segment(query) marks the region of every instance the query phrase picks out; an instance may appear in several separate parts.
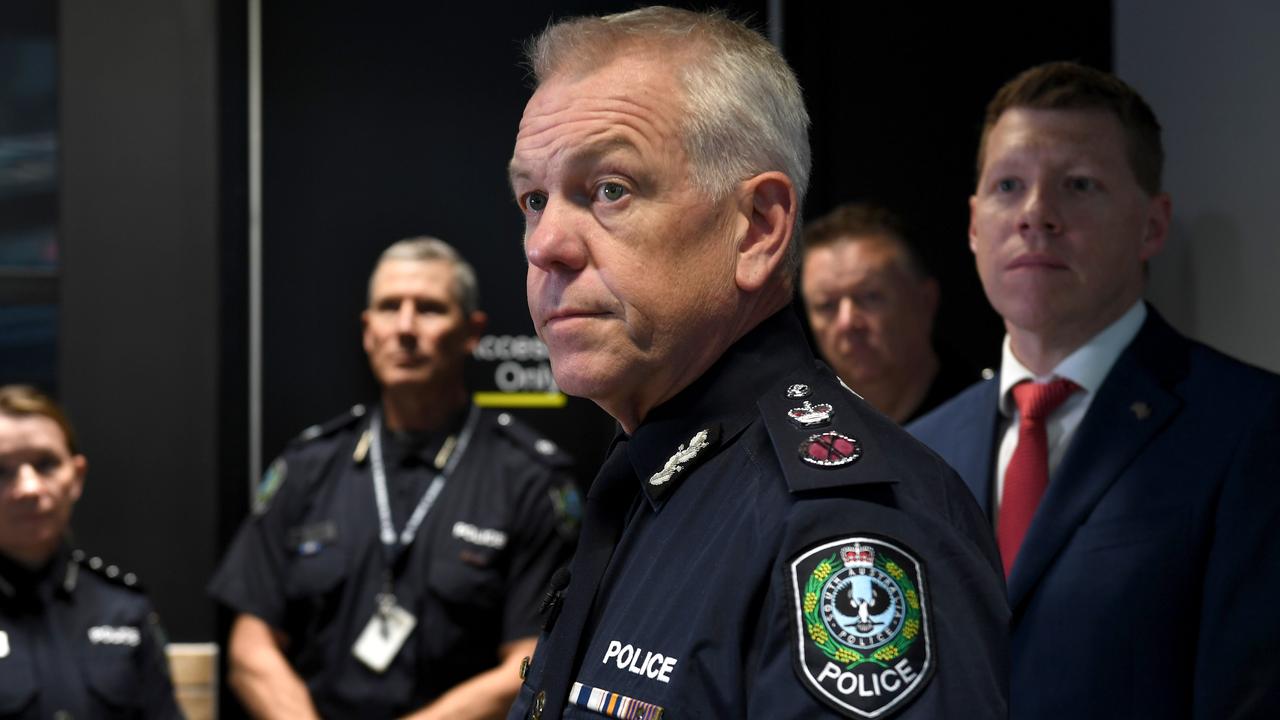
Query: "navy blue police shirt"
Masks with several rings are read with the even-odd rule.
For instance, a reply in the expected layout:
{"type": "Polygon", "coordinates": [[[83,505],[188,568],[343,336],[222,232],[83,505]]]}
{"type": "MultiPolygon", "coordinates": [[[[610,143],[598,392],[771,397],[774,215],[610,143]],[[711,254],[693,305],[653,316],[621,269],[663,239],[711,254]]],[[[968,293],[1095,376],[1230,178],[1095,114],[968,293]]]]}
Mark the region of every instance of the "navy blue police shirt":
{"type": "Polygon", "coordinates": [[[91,718],[182,718],[176,703],[157,616],[132,574],[63,547],[46,566],[34,572],[0,555],[0,719],[91,718]]]}
{"type": "Polygon", "coordinates": [[[851,392],[813,355],[791,310],[787,308],[743,337],[701,378],[648,415],[632,436],[616,438],[613,453],[587,495],[582,541],[554,626],[542,638],[509,718],[817,718],[821,717],[998,718],[1007,714],[1008,611],[1001,566],[989,525],[962,482],[942,461],[851,392]],[[603,509],[619,484],[634,498],[598,588],[587,569],[603,509]],[[585,625],[579,643],[572,642],[574,624],[585,625]]]}
{"type": "Polygon", "coordinates": [[[381,433],[390,508],[396,533],[401,531],[436,474],[447,436],[459,439],[467,417],[476,412],[474,431],[412,542],[391,567],[397,603],[414,615],[418,623],[385,671],[375,673],[352,653],[357,639],[375,613],[376,598],[383,590],[388,566],[380,538],[368,436],[371,414],[359,405],[346,415],[304,432],[265,473],[252,516],[244,523],[211,583],[211,596],[236,611],[256,616],[289,638],[284,655],[306,684],[319,713],[325,717],[391,718],[417,710],[454,686],[498,664],[501,644],[538,634],[537,604],[552,572],[566,563],[576,537],[579,499],[567,469],[572,463],[562,451],[505,413],[472,408],[460,414],[451,432],[411,442],[383,428],[381,433]]]}

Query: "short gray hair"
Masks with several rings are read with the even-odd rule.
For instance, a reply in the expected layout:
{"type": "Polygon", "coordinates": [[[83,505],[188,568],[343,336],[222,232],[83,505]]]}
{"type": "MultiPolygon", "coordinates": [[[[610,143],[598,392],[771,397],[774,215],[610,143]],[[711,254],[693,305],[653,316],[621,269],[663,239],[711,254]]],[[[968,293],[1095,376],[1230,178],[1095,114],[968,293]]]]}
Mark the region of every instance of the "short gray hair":
{"type": "Polygon", "coordinates": [[[477,280],[473,269],[452,246],[437,238],[429,236],[419,236],[400,240],[387,247],[380,255],[373,271],[370,275],[368,289],[369,303],[373,303],[373,282],[378,269],[384,263],[392,260],[427,261],[436,261],[449,263],[453,270],[454,284],[454,294],[464,314],[468,316],[479,309],[479,293],[477,280]]]}
{"type": "MultiPolygon", "coordinates": [[[[757,32],[719,11],[706,13],[656,6],[608,16],[572,18],[550,26],[527,44],[526,55],[538,85],[560,73],[585,73],[638,47],[655,47],[683,55],[678,74],[685,92],[685,115],[681,128],[695,184],[711,198],[722,199],[738,182],[763,172],[779,170],[788,176],[796,188],[798,202],[802,205],[808,187],[811,164],[808,130],[810,122],[798,81],[779,51],[757,32]]],[[[800,214],[798,210],[784,274],[789,278],[798,266],[800,214]]]]}

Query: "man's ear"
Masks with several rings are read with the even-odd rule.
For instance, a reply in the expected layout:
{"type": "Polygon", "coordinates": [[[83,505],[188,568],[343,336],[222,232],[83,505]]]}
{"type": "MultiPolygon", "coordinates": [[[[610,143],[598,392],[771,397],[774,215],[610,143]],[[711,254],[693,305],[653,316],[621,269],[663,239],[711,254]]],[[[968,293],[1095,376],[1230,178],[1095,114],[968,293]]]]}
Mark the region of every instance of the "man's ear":
{"type": "Polygon", "coordinates": [[[1161,251],[1166,243],[1171,222],[1171,199],[1168,193],[1159,193],[1151,198],[1148,207],[1146,229],[1140,250],[1140,258],[1144,261],[1149,260],[1161,251]]]}
{"type": "Polygon", "coordinates": [[[369,328],[370,324],[370,310],[367,309],[361,312],[360,316],[362,340],[362,346],[366,353],[371,353],[373,350],[373,340],[370,334],[369,328]]]}
{"type": "Polygon", "coordinates": [[[784,173],[773,171],[757,175],[741,183],[739,189],[739,211],[747,220],[745,232],[738,244],[735,278],[738,288],[745,292],[753,292],[762,288],[774,274],[779,265],[785,262],[788,249],[794,240],[792,233],[798,210],[798,200],[793,183],[784,173]]]}
{"type": "Polygon", "coordinates": [[[469,354],[474,352],[482,336],[487,325],[487,315],[483,311],[475,310],[466,319],[468,336],[466,343],[466,349],[469,354]]]}

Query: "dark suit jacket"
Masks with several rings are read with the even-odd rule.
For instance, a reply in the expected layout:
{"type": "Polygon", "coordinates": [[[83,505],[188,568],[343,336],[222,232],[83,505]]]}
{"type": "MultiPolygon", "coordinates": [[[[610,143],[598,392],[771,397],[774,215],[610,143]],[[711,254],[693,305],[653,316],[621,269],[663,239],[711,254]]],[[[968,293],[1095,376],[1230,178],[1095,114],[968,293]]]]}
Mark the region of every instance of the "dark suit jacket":
{"type": "MultiPolygon", "coordinates": [[[[1105,379],[1055,473],[1030,528],[1008,583],[1012,620],[1011,715],[1015,720],[1072,718],[1280,718],[1280,377],[1243,364],[1180,335],[1151,308],[1146,322],[1105,379]]],[[[907,428],[958,470],[985,510],[990,511],[999,420],[997,378],[976,384],[907,428]]]]}

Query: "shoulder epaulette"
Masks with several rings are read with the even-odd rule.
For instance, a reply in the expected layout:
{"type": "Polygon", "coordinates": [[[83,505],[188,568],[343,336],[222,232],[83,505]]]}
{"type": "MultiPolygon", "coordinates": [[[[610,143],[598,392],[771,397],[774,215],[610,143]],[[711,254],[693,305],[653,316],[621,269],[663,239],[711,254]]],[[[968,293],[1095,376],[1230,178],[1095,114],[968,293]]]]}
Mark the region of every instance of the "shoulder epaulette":
{"type": "Polygon", "coordinates": [[[538,433],[506,412],[501,412],[494,419],[494,424],[501,433],[526,450],[537,459],[553,467],[562,468],[571,467],[574,463],[573,458],[556,444],[538,433]]]}
{"type": "Polygon", "coordinates": [[[895,482],[892,466],[877,447],[874,423],[878,421],[875,411],[833,374],[821,370],[791,377],[758,398],[757,404],[791,493],[871,483],[895,482]]]}
{"type": "Polygon", "coordinates": [[[115,565],[106,563],[102,558],[95,556],[89,556],[84,550],[76,549],[71,554],[63,584],[64,589],[68,592],[74,590],[79,572],[89,572],[114,585],[141,593],[145,591],[136,574],[122,569],[115,565]]]}
{"type": "Polygon", "coordinates": [[[326,421],[308,427],[295,437],[291,444],[302,444],[330,435],[361,420],[367,414],[367,407],[362,404],[356,404],[346,412],[326,421]]]}

